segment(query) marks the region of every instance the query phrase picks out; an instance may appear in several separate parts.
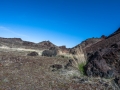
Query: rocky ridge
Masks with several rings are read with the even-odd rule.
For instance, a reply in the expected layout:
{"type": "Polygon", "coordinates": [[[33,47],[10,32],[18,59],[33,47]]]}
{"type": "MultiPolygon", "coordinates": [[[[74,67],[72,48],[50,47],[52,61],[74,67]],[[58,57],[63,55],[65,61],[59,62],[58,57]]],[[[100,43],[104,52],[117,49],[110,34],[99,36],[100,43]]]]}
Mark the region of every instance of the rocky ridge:
{"type": "Polygon", "coordinates": [[[114,80],[118,85],[120,88],[120,28],[112,34],[108,36],[108,37],[101,41],[97,43],[92,45],[92,46],[85,49],[86,51],[86,53],[85,53],[87,57],[87,63],[85,67],[85,71],[88,76],[99,77],[110,78],[114,78],[114,80]]]}
{"type": "Polygon", "coordinates": [[[41,50],[48,49],[51,47],[55,47],[57,45],[55,45],[49,41],[44,41],[37,43],[26,41],[24,41],[20,38],[4,38],[0,37],[0,46],[7,46],[13,48],[19,48],[32,49],[37,49],[41,50]]]}

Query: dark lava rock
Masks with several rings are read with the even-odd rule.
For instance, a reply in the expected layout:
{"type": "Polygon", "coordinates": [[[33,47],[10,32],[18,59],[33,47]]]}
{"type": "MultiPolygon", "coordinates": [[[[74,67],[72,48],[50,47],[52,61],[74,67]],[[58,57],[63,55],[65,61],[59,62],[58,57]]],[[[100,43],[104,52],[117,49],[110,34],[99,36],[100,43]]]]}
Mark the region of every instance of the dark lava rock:
{"type": "Polygon", "coordinates": [[[108,78],[110,78],[117,75],[120,75],[120,50],[117,48],[105,48],[107,49],[102,49],[95,52],[96,53],[89,54],[88,61],[88,62],[85,67],[86,74],[89,76],[98,76],[108,78]]]}
{"type": "Polygon", "coordinates": [[[88,81],[88,79],[87,78],[83,78],[79,80],[79,83],[84,83],[88,81]]]}
{"type": "Polygon", "coordinates": [[[92,77],[92,72],[89,68],[86,72],[86,74],[90,77],[92,77]]]}
{"type": "Polygon", "coordinates": [[[52,47],[48,50],[44,50],[42,53],[42,56],[48,56],[49,57],[56,56],[58,52],[58,48],[56,47],[52,47]]]}
{"type": "Polygon", "coordinates": [[[104,86],[107,87],[110,85],[106,83],[105,82],[104,86]]]}
{"type": "Polygon", "coordinates": [[[108,70],[107,72],[108,78],[109,78],[114,76],[113,72],[114,74],[113,70],[108,70]]]}
{"type": "Polygon", "coordinates": [[[120,89],[120,77],[116,77],[114,80],[116,84],[117,82],[117,84],[119,87],[120,89]]]}
{"type": "Polygon", "coordinates": [[[32,52],[27,55],[29,56],[36,56],[40,55],[36,52],[32,52]]]}
{"type": "Polygon", "coordinates": [[[116,44],[112,44],[111,47],[114,48],[118,48],[119,47],[118,44],[114,43],[116,44]]]}
{"type": "Polygon", "coordinates": [[[50,66],[52,68],[52,72],[53,71],[57,70],[62,69],[62,65],[58,64],[55,64],[50,66]]]}
{"type": "Polygon", "coordinates": [[[69,69],[67,68],[73,65],[72,64],[73,60],[71,58],[68,63],[64,66],[65,69],[69,69]]]}
{"type": "Polygon", "coordinates": [[[51,56],[56,56],[57,55],[57,51],[55,50],[45,50],[42,52],[42,56],[53,57],[51,56]]]}

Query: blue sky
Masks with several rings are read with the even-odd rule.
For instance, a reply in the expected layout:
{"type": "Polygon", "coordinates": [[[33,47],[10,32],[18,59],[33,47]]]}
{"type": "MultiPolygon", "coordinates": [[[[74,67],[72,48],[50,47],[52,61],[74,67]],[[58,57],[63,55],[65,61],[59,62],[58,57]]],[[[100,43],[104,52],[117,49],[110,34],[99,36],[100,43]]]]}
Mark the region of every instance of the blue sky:
{"type": "Polygon", "coordinates": [[[78,44],[82,41],[88,38],[95,37],[99,37],[104,34],[105,35],[109,35],[120,27],[120,0],[0,0],[0,37],[18,37],[23,39],[23,40],[35,42],[37,43],[46,40],[48,40],[55,44],[59,46],[64,45],[68,47],[72,47],[78,44]]]}

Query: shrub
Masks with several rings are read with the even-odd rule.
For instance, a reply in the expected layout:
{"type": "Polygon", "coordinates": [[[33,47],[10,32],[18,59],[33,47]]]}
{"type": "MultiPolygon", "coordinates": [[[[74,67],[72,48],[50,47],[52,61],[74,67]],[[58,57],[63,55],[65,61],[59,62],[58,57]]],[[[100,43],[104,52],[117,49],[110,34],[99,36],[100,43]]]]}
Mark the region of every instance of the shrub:
{"type": "Polygon", "coordinates": [[[84,67],[86,63],[80,63],[78,66],[78,68],[81,74],[84,75],[85,75],[85,72],[84,67]]]}
{"type": "Polygon", "coordinates": [[[82,53],[82,49],[80,50],[81,49],[77,49],[76,54],[77,55],[71,55],[72,59],[73,59],[72,66],[78,69],[83,76],[85,74],[84,67],[86,63],[86,61],[83,51],[82,53]]]}

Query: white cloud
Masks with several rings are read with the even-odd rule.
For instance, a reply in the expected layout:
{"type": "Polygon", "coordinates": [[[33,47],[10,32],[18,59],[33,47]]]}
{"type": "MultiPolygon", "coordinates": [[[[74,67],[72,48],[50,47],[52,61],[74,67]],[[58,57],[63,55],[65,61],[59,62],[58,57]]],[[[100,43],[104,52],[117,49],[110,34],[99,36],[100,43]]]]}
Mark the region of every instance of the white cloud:
{"type": "Polygon", "coordinates": [[[5,27],[1,26],[0,25],[0,30],[1,30],[5,31],[11,34],[14,34],[20,37],[27,37],[28,39],[29,36],[22,34],[17,33],[5,27]]]}

